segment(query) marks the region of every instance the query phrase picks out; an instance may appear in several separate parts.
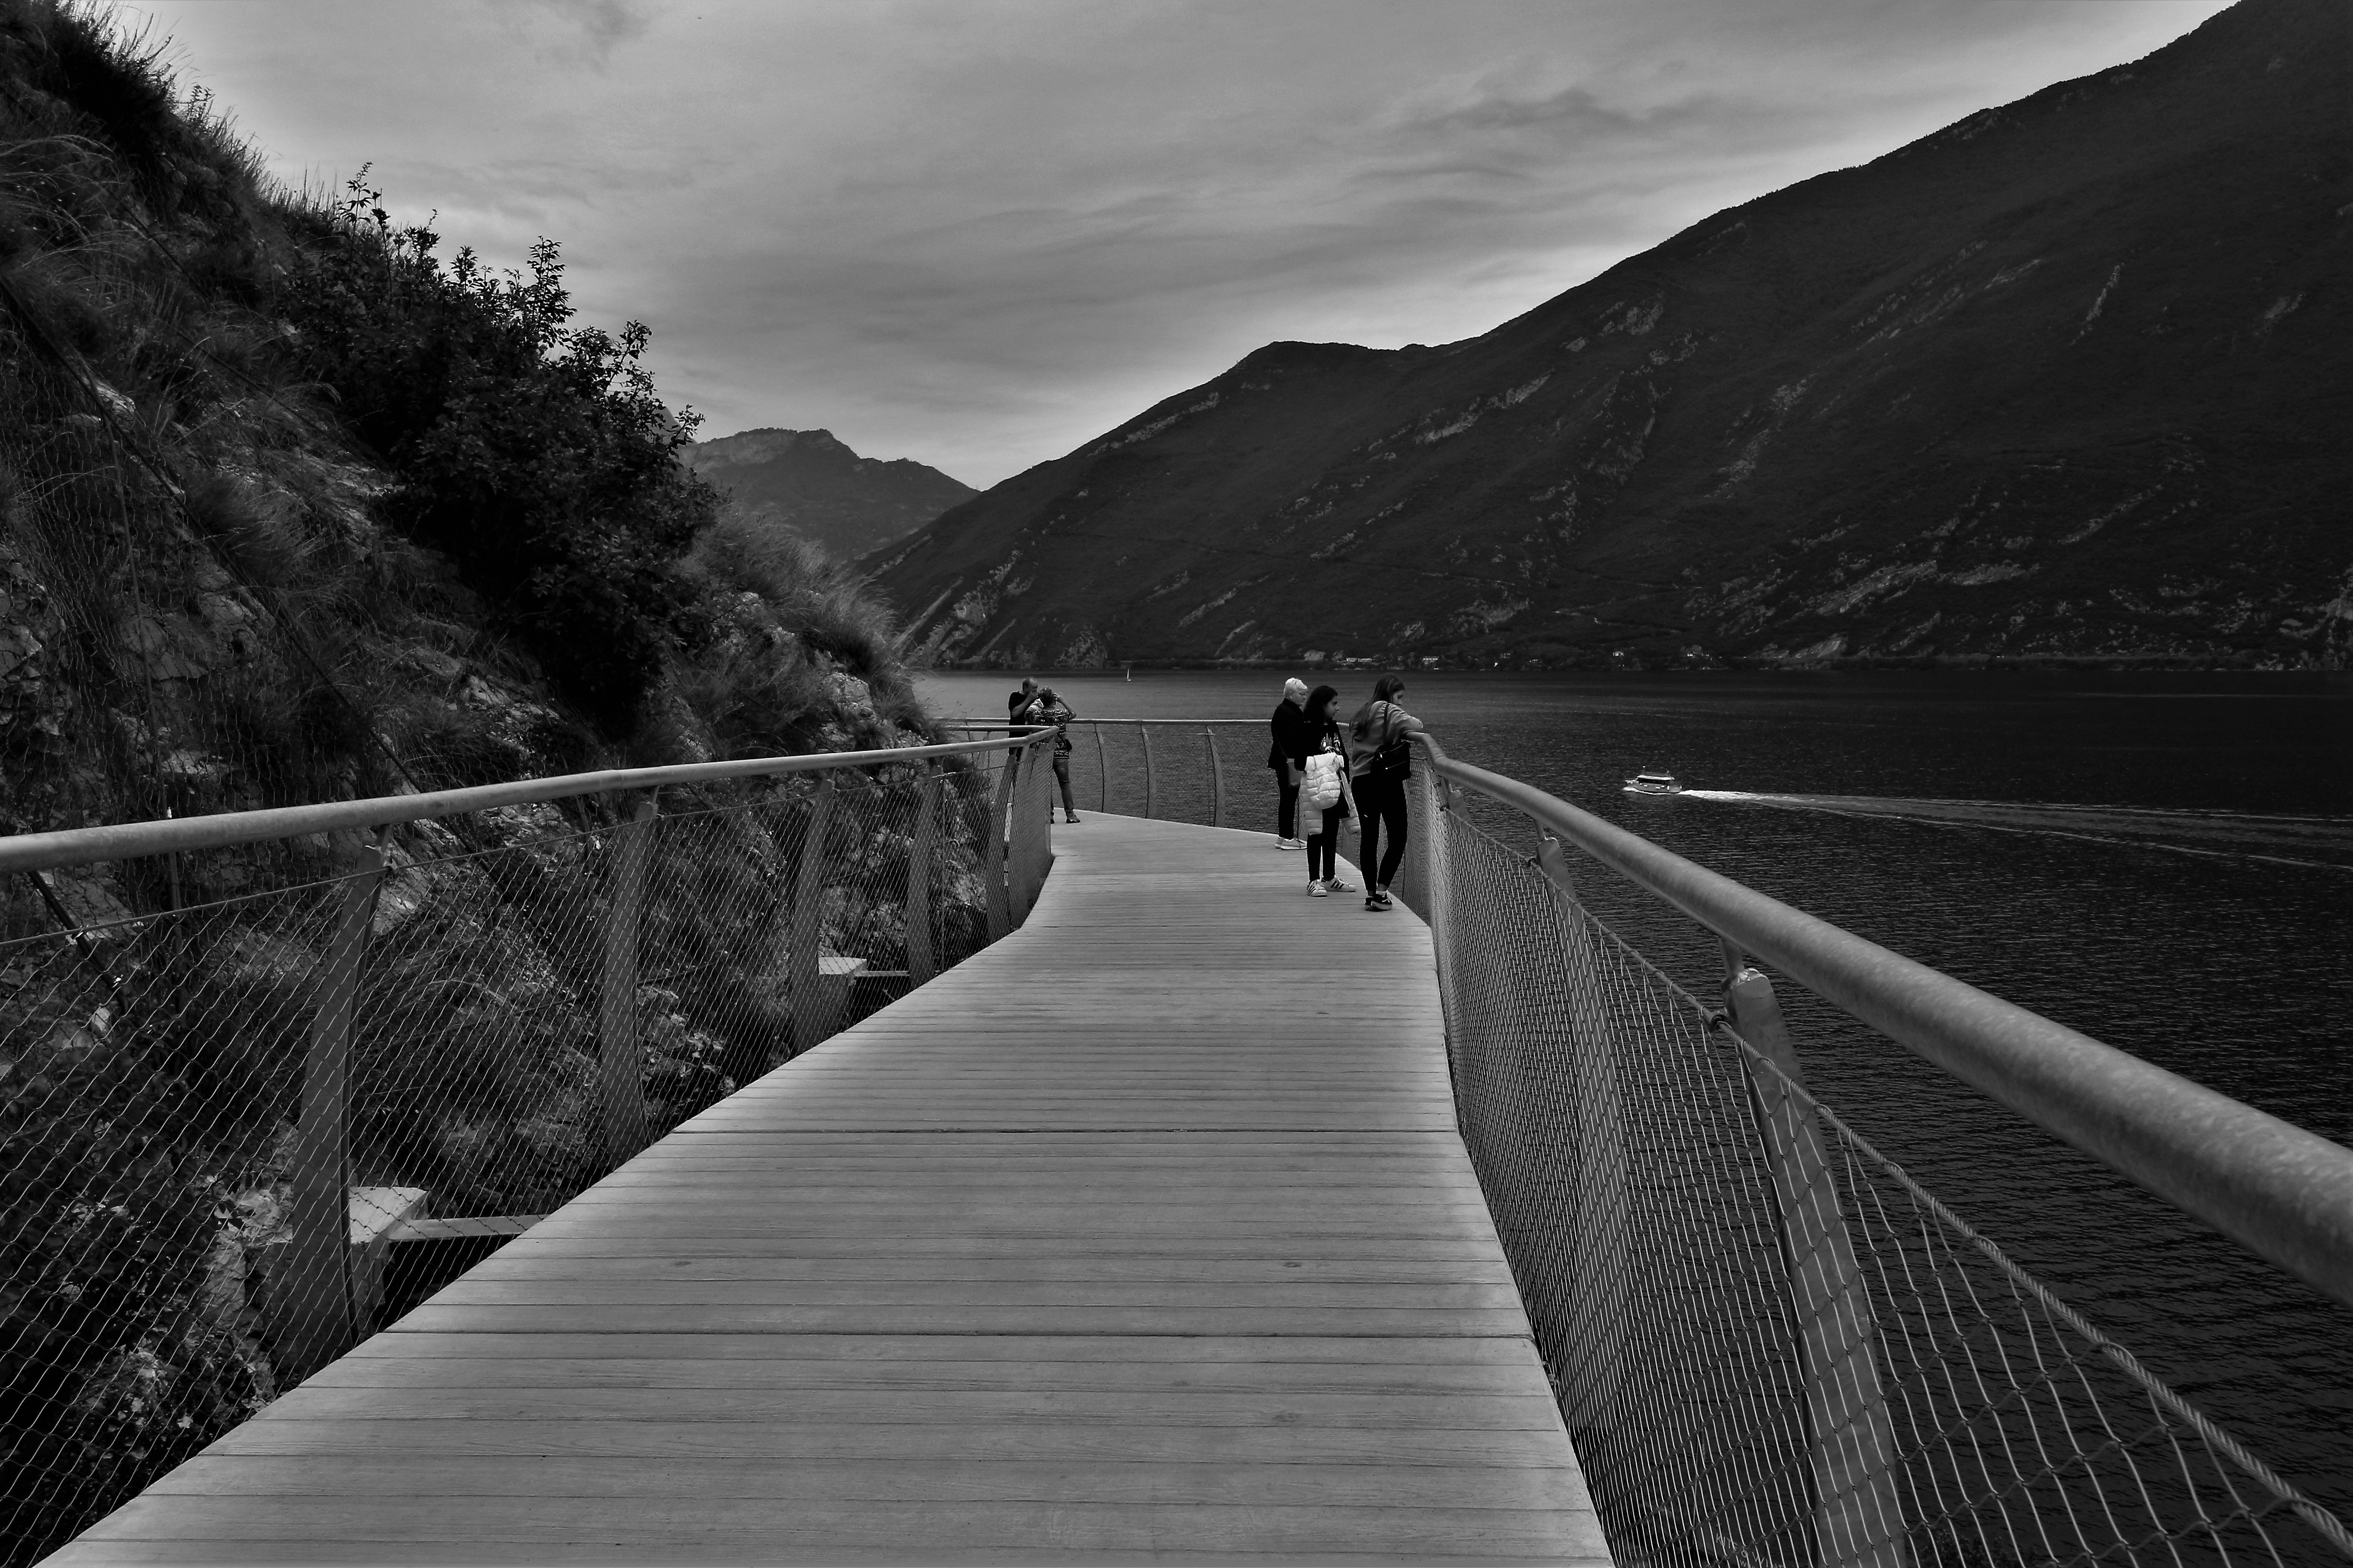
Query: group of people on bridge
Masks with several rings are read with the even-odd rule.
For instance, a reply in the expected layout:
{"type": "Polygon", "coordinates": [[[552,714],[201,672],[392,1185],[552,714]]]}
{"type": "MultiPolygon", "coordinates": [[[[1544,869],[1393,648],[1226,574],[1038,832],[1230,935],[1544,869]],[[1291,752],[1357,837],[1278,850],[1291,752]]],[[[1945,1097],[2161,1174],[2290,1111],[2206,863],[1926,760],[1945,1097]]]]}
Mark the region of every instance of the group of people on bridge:
{"type": "Polygon", "coordinates": [[[1412,768],[1409,735],[1426,727],[1398,702],[1405,689],[1402,678],[1388,674],[1377,680],[1373,696],[1343,724],[1336,715],[1341,693],[1328,683],[1310,689],[1302,679],[1290,679],[1270,721],[1271,744],[1266,765],[1276,773],[1279,794],[1277,848],[1307,851],[1308,896],[1323,898],[1356,889],[1337,875],[1337,843],[1341,825],[1352,819],[1359,825],[1359,869],[1367,879],[1363,907],[1382,913],[1393,908],[1389,889],[1406,849],[1409,819],[1405,790],[1412,768]]]}
{"type": "MultiPolygon", "coordinates": [[[[1394,907],[1389,889],[1403,858],[1409,826],[1405,789],[1412,769],[1409,735],[1426,727],[1397,701],[1404,690],[1403,678],[1388,674],[1377,680],[1373,695],[1344,724],[1337,715],[1341,693],[1330,684],[1309,688],[1301,679],[1290,679],[1270,721],[1271,742],[1266,765],[1275,773],[1278,790],[1278,849],[1307,852],[1307,895],[1320,899],[1357,890],[1338,875],[1337,846],[1342,824],[1357,823],[1365,910],[1381,913],[1394,907]]],[[[1067,823],[1080,822],[1071,790],[1070,724],[1077,715],[1055,690],[1032,679],[1008,696],[1008,729],[1017,735],[1053,727],[1052,764],[1067,823]]]]}

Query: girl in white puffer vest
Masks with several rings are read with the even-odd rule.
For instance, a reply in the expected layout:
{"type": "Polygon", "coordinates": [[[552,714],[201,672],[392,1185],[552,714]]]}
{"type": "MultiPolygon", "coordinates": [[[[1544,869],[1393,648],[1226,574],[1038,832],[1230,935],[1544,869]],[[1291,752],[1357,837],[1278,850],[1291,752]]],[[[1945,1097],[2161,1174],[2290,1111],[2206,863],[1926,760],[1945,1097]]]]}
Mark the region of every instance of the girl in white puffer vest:
{"type": "Polygon", "coordinates": [[[1301,785],[1302,826],[1320,822],[1320,828],[1307,837],[1308,895],[1318,899],[1354,889],[1336,876],[1338,826],[1353,815],[1345,734],[1333,711],[1339,694],[1334,687],[1321,684],[1309,695],[1303,728],[1307,745],[1301,785]]]}

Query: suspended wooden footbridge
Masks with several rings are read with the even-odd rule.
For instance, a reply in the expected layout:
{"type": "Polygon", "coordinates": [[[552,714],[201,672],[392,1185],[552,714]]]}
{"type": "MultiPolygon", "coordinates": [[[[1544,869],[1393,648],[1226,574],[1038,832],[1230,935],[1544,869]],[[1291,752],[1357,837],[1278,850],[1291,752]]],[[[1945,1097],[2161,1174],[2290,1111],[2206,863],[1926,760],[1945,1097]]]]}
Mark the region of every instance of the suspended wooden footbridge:
{"type": "MultiPolygon", "coordinates": [[[[1492,1562],[1824,1564],[2353,1560],[2345,1529],[1816,1101],[1765,964],[2278,1265],[2280,1288],[2353,1300],[2353,1153],[1768,900],[1538,792],[1418,742],[1411,854],[1396,910],[1303,896],[1303,859],[1231,829],[1214,725],[1206,735],[1204,776],[1155,784],[1149,726],[1137,725],[1146,812],[1049,828],[1048,737],[606,774],[0,840],[0,865],[39,889],[0,936],[0,1046],[43,1089],[48,1134],[11,1139],[18,1403],[4,1509],[12,1558],[74,1565],[168,1563],[1492,1562]],[[1598,863],[1697,922],[1722,948],[1723,976],[1669,975],[1592,915],[1577,886],[1598,863]],[[388,1251],[471,1237],[501,1249],[419,1300],[389,1285],[388,1251]],[[1211,826],[1152,819],[1154,804],[1188,802],[1211,826]]],[[[1102,727],[1091,751],[1097,803],[1113,793],[1102,727]]]]}
{"type": "Polygon", "coordinates": [[[1408,911],[1370,918],[1355,900],[1309,900],[1267,837],[1098,814],[1057,833],[1054,869],[1019,931],[685,1123],[448,1288],[169,1475],[52,1560],[61,1564],[174,1562],[723,1562],[1082,1558],[1607,1561],[1599,1528],[1454,1119],[1428,930],[1408,911]]]}

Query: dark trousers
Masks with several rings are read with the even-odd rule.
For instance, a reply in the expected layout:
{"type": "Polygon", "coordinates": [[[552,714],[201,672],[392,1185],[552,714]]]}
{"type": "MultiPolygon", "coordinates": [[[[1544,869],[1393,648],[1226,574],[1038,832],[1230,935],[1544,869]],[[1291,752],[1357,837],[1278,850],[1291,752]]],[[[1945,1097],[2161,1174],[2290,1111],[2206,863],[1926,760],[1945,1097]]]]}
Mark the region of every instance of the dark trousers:
{"type": "MultiPolygon", "coordinates": [[[[1070,756],[1067,752],[1056,752],[1052,761],[1053,773],[1059,784],[1060,795],[1066,815],[1072,817],[1076,816],[1071,787],[1070,756]]],[[[1052,814],[1050,800],[1050,818],[1052,814]]]]}
{"type": "Polygon", "coordinates": [[[1328,879],[1336,874],[1336,847],[1340,826],[1346,818],[1345,805],[1336,805],[1321,812],[1321,830],[1307,838],[1307,863],[1310,880],[1328,879]]]}
{"type": "Polygon", "coordinates": [[[1300,788],[1296,783],[1290,782],[1283,773],[1278,773],[1276,778],[1279,792],[1278,837],[1286,839],[1293,839],[1300,837],[1296,830],[1300,788]]]}
{"type": "Polygon", "coordinates": [[[1360,859],[1373,887],[1387,888],[1393,879],[1406,850],[1409,818],[1404,779],[1376,780],[1367,776],[1354,781],[1355,795],[1361,817],[1360,859]],[[1388,840],[1385,847],[1380,842],[1385,826],[1388,840]],[[1373,870],[1377,854],[1377,871],[1373,870]]]}

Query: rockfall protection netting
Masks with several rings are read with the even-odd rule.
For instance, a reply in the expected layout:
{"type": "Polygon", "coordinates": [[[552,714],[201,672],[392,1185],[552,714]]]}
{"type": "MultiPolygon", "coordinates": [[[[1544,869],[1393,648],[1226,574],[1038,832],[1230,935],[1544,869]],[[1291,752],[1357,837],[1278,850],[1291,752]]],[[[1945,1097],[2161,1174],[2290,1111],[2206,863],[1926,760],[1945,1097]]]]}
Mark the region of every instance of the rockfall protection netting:
{"type": "Polygon", "coordinates": [[[380,873],[348,868],[375,851],[373,837],[343,835],[0,877],[0,1337],[8,1388],[0,1407],[0,1532],[9,1563],[35,1561],[409,1304],[482,1248],[419,1272],[403,1260],[450,1244],[423,1222],[477,1217],[491,1241],[568,1200],[650,1139],[1018,925],[1045,876],[1047,767],[1005,765],[999,753],[662,791],[653,815],[642,798],[580,797],[402,825],[382,836],[380,873]]]}
{"type": "MultiPolygon", "coordinates": [[[[1451,808],[1419,777],[1412,892],[1431,911],[1460,1119],[1615,1554],[1622,1563],[2306,1563],[2353,1559],[2344,1525],[2300,1495],[1880,1154],[1779,1068],[1770,1042],[1736,1035],[1725,1006],[1698,999],[1631,949],[1521,850],[1451,808]]],[[[1748,1022],[1770,983],[1745,971],[1740,1017],[1748,1022]]]]}

